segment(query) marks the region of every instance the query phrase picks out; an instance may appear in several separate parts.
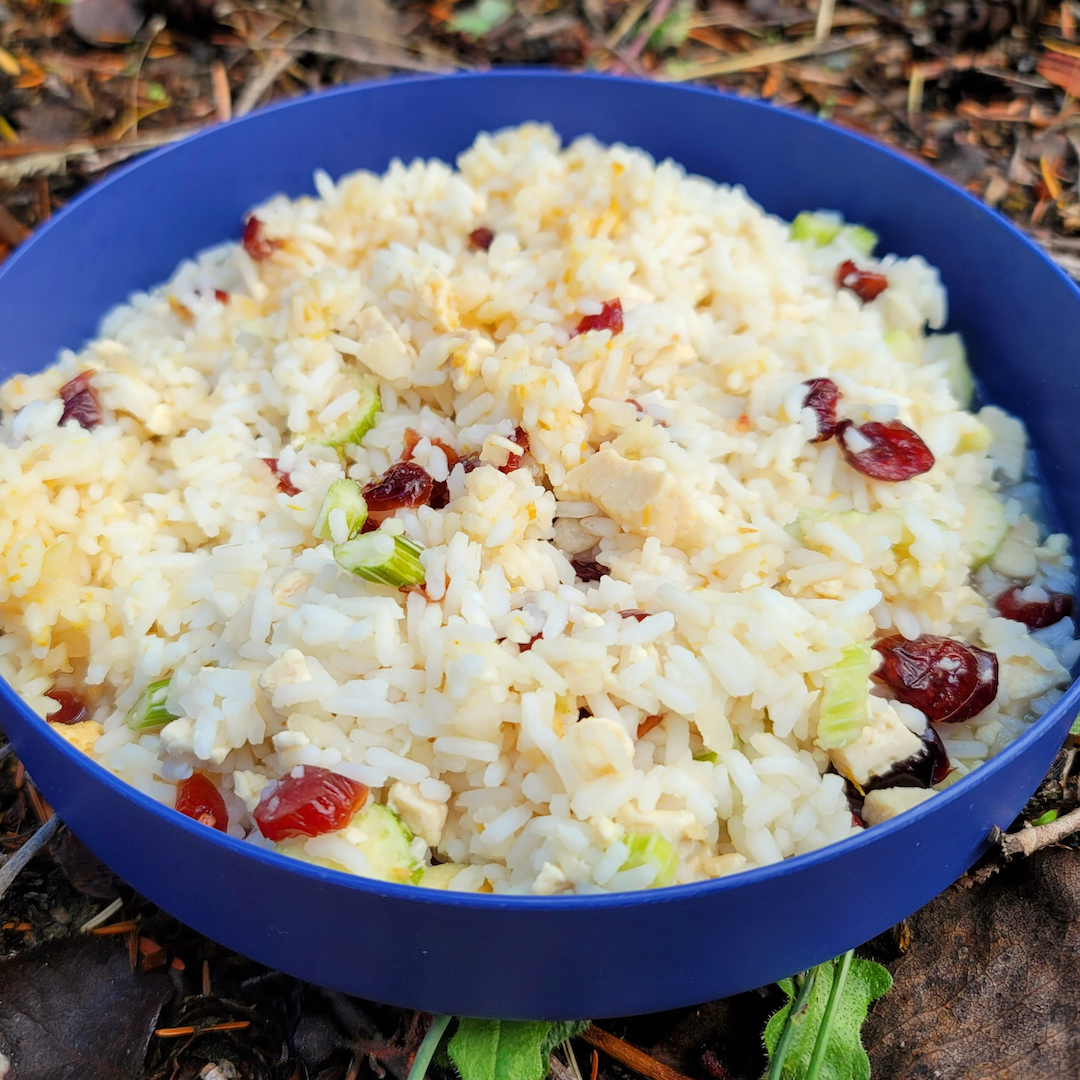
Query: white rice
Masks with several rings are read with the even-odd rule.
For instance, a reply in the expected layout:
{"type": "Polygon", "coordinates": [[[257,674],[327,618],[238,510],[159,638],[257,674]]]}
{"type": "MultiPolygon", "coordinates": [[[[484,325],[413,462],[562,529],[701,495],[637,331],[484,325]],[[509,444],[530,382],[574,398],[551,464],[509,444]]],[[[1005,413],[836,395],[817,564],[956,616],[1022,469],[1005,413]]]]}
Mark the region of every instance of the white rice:
{"type": "MultiPolygon", "coordinates": [[[[976,418],[953,401],[931,332],[945,324],[946,298],[936,272],[918,257],[858,260],[888,276],[888,290],[867,305],[833,281],[847,241],[810,248],[745,195],[629,148],[580,139],[563,151],[549,127],[528,125],[479,139],[457,162],[395,162],[385,175],[316,176],[319,198],[273,199],[256,211],[279,250],[260,263],[230,243],[183,264],[168,283],[109,312],[97,340],[38,375],[12,377],[1,390],[0,672],[42,717],[55,710],[51,687],[74,687],[92,703],[93,723],[56,728],[132,785],[171,805],[177,781],[200,769],[220,784],[230,812],[229,832],[265,845],[250,815],[269,785],[301,766],[321,766],[368,785],[378,803],[409,798],[419,860],[461,864],[453,889],[547,893],[646,888],[659,876],[656,863],[627,861],[633,835],[657,831],[677,852],[676,882],[694,882],[806,852],[856,832],[840,778],[814,740],[823,675],[853,642],[895,633],[952,635],[996,652],[1002,673],[996,702],[970,721],[941,727],[959,777],[999,750],[1054,701],[1078,655],[1071,619],[1037,633],[998,616],[990,601],[1012,581],[1071,592],[1072,564],[1065,536],[1040,539],[1021,426],[996,409],[976,418]],[[449,506],[398,512],[405,534],[422,547],[427,591],[403,593],[346,574],[311,530],[329,483],[344,475],[366,484],[400,457],[407,428],[421,434],[414,458],[449,488],[449,506]],[[859,422],[899,418],[923,436],[938,462],[930,472],[899,484],[874,481],[850,468],[832,440],[820,443],[803,382],[827,374],[843,392],[839,414],[859,422]],[[603,446],[662,481],[663,512],[632,512],[625,487],[589,499],[566,476],[603,446]],[[373,430],[346,456],[297,438],[341,417],[356,403],[338,379],[365,364],[379,377],[383,409],[373,430]],[[1010,485],[1010,533],[993,559],[972,576],[959,534],[973,489],[1010,485]],[[787,528],[802,509],[894,511],[909,537],[905,549],[832,519],[809,527],[800,541],[787,528]],[[61,384],[89,369],[107,416],[93,431],[59,423],[61,384]],[[157,734],[131,732],[124,718],[148,682],[173,674],[167,705],[179,718],[157,734]],[[577,322],[617,296],[625,312],[624,332],[572,335],[577,322]],[[531,441],[526,467],[502,474],[520,425],[531,441]],[[598,559],[611,573],[594,584],[576,578],[571,557],[598,559]],[[495,467],[452,470],[436,439],[495,467]],[[262,458],[276,458],[300,494],[281,494],[262,458]],[[471,249],[467,235],[482,225],[496,233],[488,252],[471,249]],[[637,726],[658,713],[663,720],[639,739],[637,726]]],[[[306,854],[359,874],[373,872],[351,829],[307,841],[306,854]]],[[[926,718],[901,706],[902,723],[918,733],[926,718]]],[[[334,539],[348,535],[343,516],[330,516],[334,539]]]]}

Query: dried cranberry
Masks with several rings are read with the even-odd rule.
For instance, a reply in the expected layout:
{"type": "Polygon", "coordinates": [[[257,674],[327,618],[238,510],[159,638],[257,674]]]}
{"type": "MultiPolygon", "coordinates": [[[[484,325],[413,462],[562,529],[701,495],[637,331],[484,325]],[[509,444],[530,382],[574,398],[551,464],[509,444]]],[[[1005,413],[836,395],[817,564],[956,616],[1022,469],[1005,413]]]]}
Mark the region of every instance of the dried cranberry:
{"type": "Polygon", "coordinates": [[[367,787],[349,778],[320,767],[304,766],[297,776],[290,774],[256,808],[253,816],[263,836],[274,842],[300,836],[316,836],[342,829],[363,805],[368,795],[367,787]]]}
{"type": "Polygon", "coordinates": [[[431,497],[434,484],[432,477],[418,464],[408,461],[402,461],[394,464],[382,475],[368,483],[362,490],[369,511],[384,511],[415,507],[427,504],[431,497]]]}
{"type": "Polygon", "coordinates": [[[508,473],[520,468],[523,455],[528,452],[530,443],[527,432],[522,427],[516,427],[514,435],[509,439],[521,448],[521,454],[510,453],[506,463],[499,467],[501,472],[508,473]]]}
{"type": "Polygon", "coordinates": [[[571,559],[571,564],[578,578],[584,582],[594,582],[609,574],[610,570],[595,560],[584,558],[571,559]]]}
{"type": "Polygon", "coordinates": [[[433,481],[432,493],[427,504],[433,509],[440,510],[446,507],[450,500],[449,489],[446,481],[433,481]]]}
{"type": "MultiPolygon", "coordinates": [[[[405,431],[403,451],[401,461],[411,461],[416,447],[423,437],[413,429],[409,428],[405,431]]],[[[447,459],[448,467],[452,469],[459,459],[457,452],[441,439],[428,436],[428,441],[442,450],[447,459]]]]}
{"type": "Polygon", "coordinates": [[[997,609],[1004,618],[1023,623],[1031,629],[1038,629],[1055,624],[1073,612],[1073,598],[1067,594],[1049,593],[1047,601],[1029,601],[1022,598],[1023,587],[1015,584],[999,597],[996,603],[997,609]]]}
{"type": "Polygon", "coordinates": [[[540,633],[535,635],[531,636],[528,642],[519,644],[519,651],[527,651],[531,650],[536,641],[540,640],[542,636],[540,633]]]}
{"type": "Polygon", "coordinates": [[[633,618],[639,621],[639,622],[648,617],[648,613],[644,611],[633,609],[635,610],[625,610],[618,612],[622,618],[633,618]]]}
{"type": "Polygon", "coordinates": [[[262,458],[263,462],[267,465],[276,478],[278,489],[289,497],[298,494],[300,490],[291,481],[290,475],[281,470],[278,463],[278,459],[274,458],[262,458]]]}
{"type": "Polygon", "coordinates": [[[898,634],[877,642],[874,647],[884,658],[873,678],[892,689],[896,699],[918,709],[934,722],[959,722],[977,715],[995,700],[998,683],[998,662],[995,654],[963,642],[934,635],[924,635],[909,641],[898,634]]]}
{"type": "Polygon", "coordinates": [[[223,798],[216,786],[204,774],[196,773],[187,779],[179,781],[177,785],[175,807],[177,811],[205,825],[223,832],[227,830],[228,816],[223,798]]]}
{"type": "Polygon", "coordinates": [[[81,697],[72,691],[60,688],[52,688],[45,696],[60,704],[60,709],[50,714],[47,718],[50,723],[57,723],[65,725],[75,724],[84,720],[88,717],[89,709],[81,697]]]}
{"type": "Polygon", "coordinates": [[[222,304],[228,303],[230,296],[229,292],[219,289],[215,289],[214,292],[215,299],[222,304]]]}
{"type": "Polygon", "coordinates": [[[823,377],[806,381],[803,385],[809,388],[802,407],[812,409],[816,415],[818,424],[818,434],[811,442],[822,442],[832,437],[837,427],[836,410],[841,394],[833,380],[823,377]]]}
{"type": "Polygon", "coordinates": [[[664,717],[660,715],[651,715],[638,724],[637,733],[638,740],[642,738],[661,723],[664,717]]]}
{"type": "Polygon", "coordinates": [[[888,286],[888,278],[882,273],[859,270],[852,260],[847,260],[838,267],[836,274],[836,283],[838,288],[847,288],[854,292],[863,302],[870,302],[882,293],[888,286]]]}
{"type": "Polygon", "coordinates": [[[483,464],[480,459],[479,451],[473,451],[459,458],[459,462],[462,466],[465,473],[469,473],[479,467],[483,464]]]}
{"type": "Polygon", "coordinates": [[[103,418],[103,412],[97,395],[90,383],[93,373],[85,370],[60,388],[59,395],[65,404],[60,421],[61,426],[73,419],[85,429],[90,430],[100,424],[103,418]]]}
{"type": "Polygon", "coordinates": [[[840,420],[836,425],[835,431],[845,458],[856,471],[877,480],[899,482],[929,471],[935,463],[934,456],[918,434],[899,421],[891,421],[887,423],[869,422],[857,427],[849,420],[840,420]],[[852,429],[872,445],[865,449],[853,451],[848,446],[848,434],[852,429]]]}
{"type": "Polygon", "coordinates": [[[923,746],[913,755],[896,763],[882,775],[871,777],[863,786],[864,792],[882,788],[910,787],[929,788],[947,777],[952,770],[948,754],[940,737],[931,725],[928,725],[922,737],[923,746]]]}
{"type": "Polygon", "coordinates": [[[360,533],[363,534],[377,531],[384,519],[384,515],[369,515],[361,527],[360,533]]]}
{"type": "Polygon", "coordinates": [[[613,335],[621,333],[623,329],[623,312],[620,298],[603,302],[601,312],[596,315],[583,316],[577,325],[576,334],[581,334],[595,330],[609,330],[613,335]]]}
{"type": "Polygon", "coordinates": [[[495,235],[491,229],[486,227],[480,227],[469,233],[469,243],[473,248],[485,251],[489,250],[495,235]]]}
{"type": "Polygon", "coordinates": [[[245,222],[242,239],[242,246],[249,256],[256,261],[266,260],[274,251],[282,246],[281,240],[267,238],[264,234],[264,223],[255,216],[250,216],[245,222]]]}

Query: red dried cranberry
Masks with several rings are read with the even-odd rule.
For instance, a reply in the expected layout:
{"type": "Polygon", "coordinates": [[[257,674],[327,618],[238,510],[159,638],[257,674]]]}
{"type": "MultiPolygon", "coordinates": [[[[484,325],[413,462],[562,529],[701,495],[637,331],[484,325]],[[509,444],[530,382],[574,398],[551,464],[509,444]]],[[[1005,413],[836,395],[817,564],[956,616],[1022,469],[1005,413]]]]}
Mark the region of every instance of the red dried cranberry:
{"type": "Polygon", "coordinates": [[[899,421],[891,421],[887,423],[869,422],[857,427],[849,420],[840,420],[835,427],[836,435],[845,458],[856,471],[877,480],[899,482],[929,471],[935,463],[934,456],[918,434],[899,421]],[[855,451],[848,448],[848,434],[852,429],[871,444],[867,449],[855,451]]]}
{"type": "Polygon", "coordinates": [[[823,377],[806,381],[803,385],[809,388],[802,407],[812,409],[816,415],[818,424],[818,434],[811,442],[823,442],[832,437],[837,427],[836,410],[841,394],[833,380],[823,377]]]}
{"type": "Polygon", "coordinates": [[[90,384],[94,372],[84,371],[59,388],[59,395],[65,404],[60,421],[61,426],[73,419],[85,429],[90,430],[99,425],[103,418],[103,412],[96,392],[90,384]]]}
{"type": "Polygon", "coordinates": [[[367,786],[320,767],[304,766],[299,776],[288,775],[257,807],[253,816],[263,836],[274,842],[300,836],[316,836],[336,831],[346,826],[367,799],[367,786]]]}
{"type": "Polygon", "coordinates": [[[527,651],[531,650],[536,641],[540,640],[543,634],[537,634],[530,637],[529,641],[526,643],[519,644],[519,651],[527,651]]]}
{"type": "MultiPolygon", "coordinates": [[[[416,447],[423,437],[413,429],[409,428],[405,431],[403,451],[401,461],[411,461],[416,447]]],[[[457,452],[441,439],[434,437],[427,437],[431,444],[441,449],[447,459],[448,467],[452,469],[459,459],[457,452]]]]}
{"type": "Polygon", "coordinates": [[[215,289],[214,292],[215,299],[222,304],[228,303],[230,296],[229,292],[219,289],[215,289]]]}
{"type": "Polygon", "coordinates": [[[392,465],[384,474],[368,483],[362,490],[369,511],[389,511],[401,508],[411,508],[427,504],[431,497],[434,484],[432,477],[418,464],[408,461],[401,461],[392,465]]]}
{"type": "Polygon", "coordinates": [[[527,432],[522,427],[516,427],[514,435],[509,439],[521,448],[521,454],[510,453],[506,463],[499,467],[501,472],[510,473],[521,467],[522,456],[528,452],[530,443],[527,432]]]}
{"type": "Polygon", "coordinates": [[[377,531],[384,519],[384,515],[373,515],[369,514],[360,530],[361,534],[377,531]]]}
{"type": "Polygon", "coordinates": [[[639,621],[642,621],[648,617],[648,613],[640,610],[624,610],[619,612],[620,616],[623,618],[633,618],[639,621]]]}
{"type": "Polygon", "coordinates": [[[1004,618],[1023,623],[1031,629],[1038,629],[1055,624],[1073,612],[1073,598],[1067,594],[1049,593],[1047,601],[1029,601],[1022,598],[1023,587],[1015,584],[999,597],[996,603],[997,609],[1004,618]]]}
{"type": "Polygon", "coordinates": [[[47,718],[50,723],[57,723],[65,725],[75,724],[84,720],[88,717],[89,711],[87,705],[79,695],[70,690],[59,688],[52,688],[45,696],[60,704],[60,709],[50,714],[47,718]]]}
{"type": "Polygon", "coordinates": [[[491,229],[486,227],[480,227],[469,233],[469,243],[473,248],[485,251],[489,250],[495,235],[491,229]]]}
{"type": "Polygon", "coordinates": [[[595,330],[609,330],[614,335],[621,333],[623,329],[623,312],[620,298],[603,302],[601,312],[596,315],[583,316],[577,325],[576,334],[581,334],[595,330]]]}
{"type": "Polygon", "coordinates": [[[663,716],[659,715],[649,715],[646,719],[639,723],[637,730],[637,738],[641,739],[663,721],[663,716]]]}
{"type": "Polygon", "coordinates": [[[897,700],[919,709],[931,720],[937,722],[959,722],[977,715],[995,700],[998,684],[998,662],[995,654],[964,642],[933,635],[923,635],[910,641],[897,634],[875,643],[874,647],[884,659],[873,677],[891,688],[897,700]]]}
{"type": "Polygon", "coordinates": [[[896,763],[882,775],[871,777],[863,786],[864,792],[882,788],[910,787],[929,788],[947,777],[952,770],[948,754],[940,737],[931,725],[927,725],[920,750],[906,759],[896,763]]]}
{"type": "Polygon", "coordinates": [[[571,559],[571,564],[578,578],[584,582],[594,582],[609,574],[610,570],[595,560],[584,558],[571,559]]]}
{"type": "Polygon", "coordinates": [[[863,302],[870,302],[882,293],[888,286],[888,278],[882,273],[859,270],[852,260],[847,260],[838,267],[836,274],[836,283],[838,288],[847,288],[854,292],[863,302]]]}
{"type": "Polygon", "coordinates": [[[278,459],[274,458],[262,458],[263,462],[267,465],[276,478],[278,489],[289,497],[298,494],[300,490],[291,481],[290,475],[281,470],[278,463],[278,459]]]}
{"type": "Polygon", "coordinates": [[[480,459],[479,451],[472,451],[459,458],[459,462],[462,466],[465,473],[469,473],[479,467],[483,464],[480,459]]]}
{"type": "Polygon", "coordinates": [[[450,500],[449,489],[446,481],[433,481],[432,493],[427,504],[433,509],[440,510],[446,507],[450,500]]]}
{"type": "Polygon", "coordinates": [[[223,798],[216,786],[204,774],[196,773],[185,780],[178,781],[175,807],[177,811],[205,825],[223,832],[227,830],[228,816],[223,798]]]}
{"type": "Polygon", "coordinates": [[[267,259],[274,251],[282,246],[281,240],[267,238],[264,234],[264,223],[255,216],[250,216],[245,222],[242,239],[242,247],[253,260],[260,261],[267,259]]]}

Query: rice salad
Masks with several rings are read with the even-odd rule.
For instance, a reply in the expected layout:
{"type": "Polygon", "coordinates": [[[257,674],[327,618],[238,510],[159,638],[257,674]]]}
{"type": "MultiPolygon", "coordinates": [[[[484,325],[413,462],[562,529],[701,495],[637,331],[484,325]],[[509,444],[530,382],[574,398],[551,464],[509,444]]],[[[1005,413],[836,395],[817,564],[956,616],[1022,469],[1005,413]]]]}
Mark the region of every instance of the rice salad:
{"type": "Polygon", "coordinates": [[[943,334],[947,299],[936,271],[920,258],[874,257],[875,235],[823,211],[782,222],[744,193],[631,149],[582,137],[564,149],[552,128],[530,123],[478,139],[456,162],[393,162],[385,174],[315,175],[317,197],[273,198],[246,218],[242,243],[226,243],[180,265],[170,281],[110,311],[94,341],[38,374],[11,377],[0,390],[0,548],[0,675],[61,735],[127,783],[215,829],[323,866],[393,881],[475,892],[552,894],[634,889],[710,879],[838,842],[922,802],[1002,749],[1059,697],[1080,651],[1070,619],[1073,569],[1066,536],[1045,534],[1023,425],[995,406],[970,412],[972,386],[959,337],[943,334]]]}

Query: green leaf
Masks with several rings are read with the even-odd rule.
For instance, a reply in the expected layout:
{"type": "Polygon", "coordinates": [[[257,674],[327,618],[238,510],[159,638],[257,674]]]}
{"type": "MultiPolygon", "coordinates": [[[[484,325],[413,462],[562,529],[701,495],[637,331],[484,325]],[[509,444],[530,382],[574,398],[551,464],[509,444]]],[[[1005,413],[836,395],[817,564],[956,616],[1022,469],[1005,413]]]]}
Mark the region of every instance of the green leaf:
{"type": "MultiPolygon", "coordinates": [[[[817,1080],[870,1080],[869,1060],[860,1040],[860,1032],[871,1002],[887,993],[893,982],[885,967],[870,961],[853,959],[836,1006],[817,1080]]],[[[813,1054],[837,968],[836,963],[831,961],[818,967],[816,980],[809,1001],[804,1022],[796,1027],[779,1077],[783,1080],[804,1080],[813,1054]]],[[[763,1038],[771,1063],[795,995],[794,981],[786,978],[778,984],[788,998],[787,1003],[769,1020],[763,1038]]]]}
{"type": "Polygon", "coordinates": [[[449,1055],[463,1080],[544,1080],[549,1071],[549,1056],[553,1047],[584,1030],[589,1022],[500,1021],[462,1018],[448,1046],[449,1055]]]}
{"type": "Polygon", "coordinates": [[[1070,728],[1070,734],[1076,736],[1080,736],[1080,712],[1074,720],[1070,728]]]}
{"type": "Polygon", "coordinates": [[[687,39],[691,25],[693,5],[681,1],[659,22],[648,39],[648,45],[655,50],[679,48],[687,39]]]}
{"type": "Polygon", "coordinates": [[[507,20],[513,12],[513,4],[506,0],[479,0],[476,4],[458,13],[448,24],[450,30],[474,38],[482,38],[507,20]]]}
{"type": "Polygon", "coordinates": [[[1054,821],[1058,818],[1059,814],[1058,810],[1052,809],[1047,811],[1034,821],[1033,825],[1038,826],[1050,823],[1054,821]]]}

